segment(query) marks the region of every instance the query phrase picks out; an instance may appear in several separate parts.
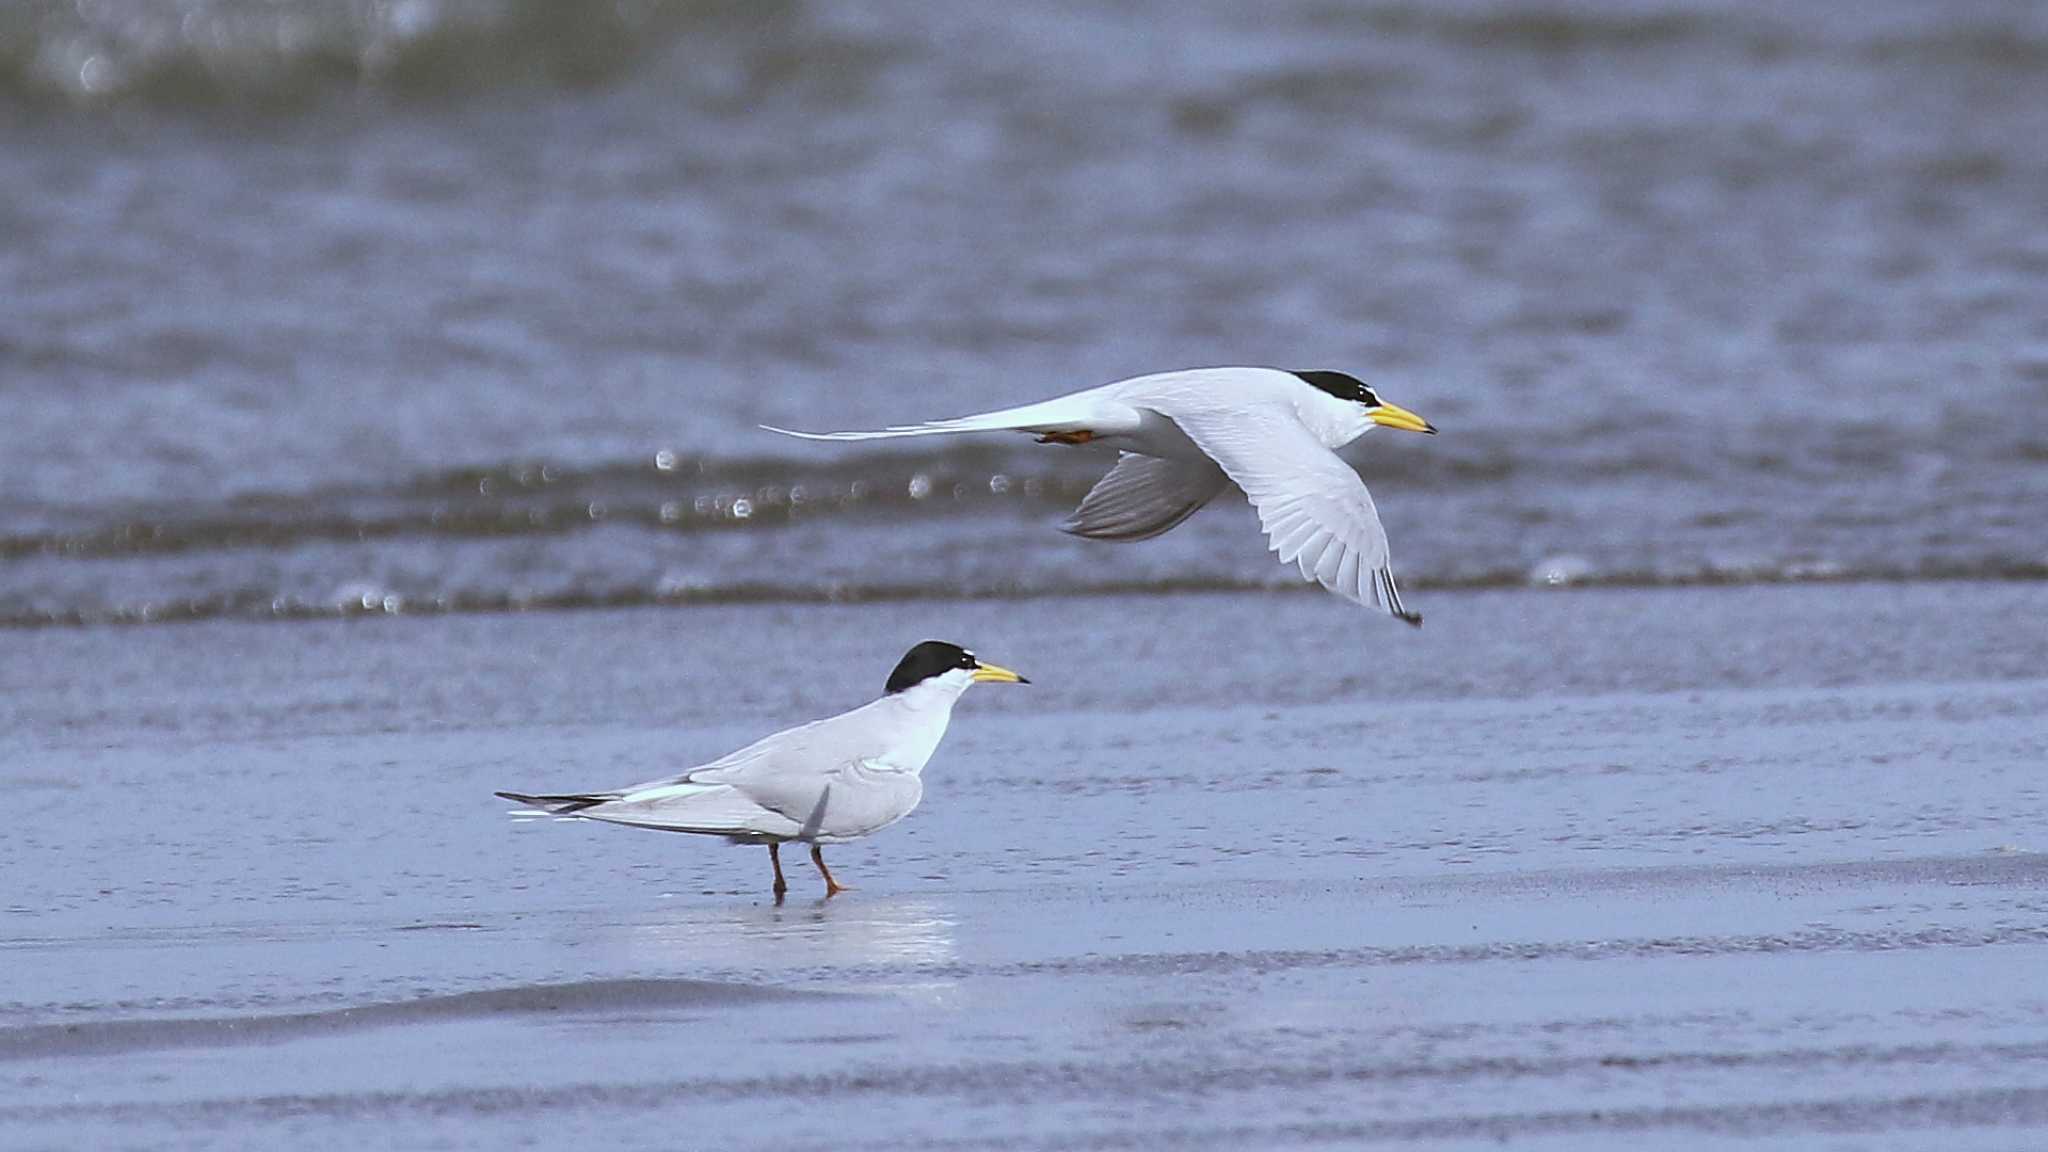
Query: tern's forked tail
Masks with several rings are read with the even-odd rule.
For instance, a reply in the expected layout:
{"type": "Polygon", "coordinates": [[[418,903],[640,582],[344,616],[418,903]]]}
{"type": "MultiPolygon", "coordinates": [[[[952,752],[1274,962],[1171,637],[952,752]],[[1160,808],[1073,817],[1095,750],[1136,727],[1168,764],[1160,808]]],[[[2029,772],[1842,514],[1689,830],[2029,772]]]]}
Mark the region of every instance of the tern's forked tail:
{"type": "Polygon", "coordinates": [[[530,795],[504,791],[493,793],[498,797],[533,808],[552,815],[568,815],[618,799],[617,795],[582,794],[530,795]]]}
{"type": "Polygon", "coordinates": [[[1127,405],[1108,400],[1088,391],[1017,407],[948,419],[862,431],[804,432],[762,424],[761,429],[802,439],[821,441],[857,441],[976,432],[1015,431],[1059,435],[1087,432],[1098,435],[1108,431],[1129,431],[1139,424],[1139,414],[1127,405]]]}

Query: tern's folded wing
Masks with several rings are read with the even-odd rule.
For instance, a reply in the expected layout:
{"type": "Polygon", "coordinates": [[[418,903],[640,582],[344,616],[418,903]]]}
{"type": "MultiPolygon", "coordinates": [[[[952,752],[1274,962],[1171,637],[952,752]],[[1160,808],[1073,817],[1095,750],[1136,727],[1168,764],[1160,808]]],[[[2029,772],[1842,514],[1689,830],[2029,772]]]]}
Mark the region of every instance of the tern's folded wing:
{"type": "Polygon", "coordinates": [[[574,815],[653,828],[786,837],[854,834],[877,825],[878,814],[892,819],[917,802],[916,774],[897,772],[890,767],[891,750],[900,738],[900,723],[883,699],[849,712],[778,732],[716,760],[678,775],[583,798],[599,802],[577,806],[574,815]]]}
{"type": "Polygon", "coordinates": [[[576,812],[580,817],[646,828],[741,837],[756,836],[788,838],[799,834],[800,822],[757,803],[745,793],[728,786],[684,782],[631,793],[619,799],[576,812]]]}
{"type": "MultiPolygon", "coordinates": [[[[690,768],[682,772],[611,790],[603,795],[616,799],[649,797],[664,790],[709,783],[735,783],[743,779],[752,766],[764,761],[800,762],[812,757],[811,749],[818,743],[817,729],[831,727],[849,713],[779,731],[716,759],[690,768]]],[[[827,770],[832,766],[828,758],[820,770],[827,770]]]]}
{"type": "Polygon", "coordinates": [[[1372,497],[1358,474],[1326,447],[1282,404],[1243,406],[1192,405],[1161,413],[1174,421],[1243,490],[1257,510],[1270,547],[1283,562],[1297,563],[1303,575],[1336,594],[1363,605],[1374,605],[1414,625],[1422,618],[1404,608],[1392,571],[1387,538],[1372,497]]]}

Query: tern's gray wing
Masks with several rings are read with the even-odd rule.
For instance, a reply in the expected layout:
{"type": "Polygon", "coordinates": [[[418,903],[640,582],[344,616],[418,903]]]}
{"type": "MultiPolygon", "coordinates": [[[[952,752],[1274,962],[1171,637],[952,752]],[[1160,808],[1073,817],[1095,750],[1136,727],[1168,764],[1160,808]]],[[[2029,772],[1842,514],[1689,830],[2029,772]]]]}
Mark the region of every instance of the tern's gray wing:
{"type": "Polygon", "coordinates": [[[1422,619],[1404,608],[1392,570],[1387,537],[1370,494],[1358,473],[1326,447],[1284,403],[1222,404],[1175,404],[1159,413],[1170,419],[1243,490],[1257,510],[1271,550],[1284,562],[1296,563],[1304,577],[1355,603],[1374,605],[1412,624],[1422,619]]]}
{"type": "Polygon", "coordinates": [[[1125,452],[1111,471],[1093,486],[1074,513],[1060,526],[1066,532],[1093,539],[1127,541],[1149,539],[1172,529],[1219,494],[1228,482],[1218,466],[1201,458],[1169,459],[1125,452]]]}

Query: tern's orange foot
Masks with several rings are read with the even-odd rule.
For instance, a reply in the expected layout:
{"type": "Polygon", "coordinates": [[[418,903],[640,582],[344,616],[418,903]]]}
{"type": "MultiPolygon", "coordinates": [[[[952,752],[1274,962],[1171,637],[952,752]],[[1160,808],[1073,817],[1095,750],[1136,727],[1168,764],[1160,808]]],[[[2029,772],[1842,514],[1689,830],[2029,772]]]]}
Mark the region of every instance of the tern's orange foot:
{"type": "Polygon", "coordinates": [[[1090,430],[1084,430],[1041,433],[1037,442],[1043,444],[1050,443],[1073,445],[1087,444],[1095,438],[1095,434],[1090,430]]]}
{"type": "Polygon", "coordinates": [[[829,898],[851,889],[838,883],[824,862],[820,846],[813,844],[810,855],[813,862],[827,886],[826,896],[829,898]]]}
{"type": "Polygon", "coordinates": [[[779,858],[779,845],[770,842],[769,848],[773,870],[773,883],[772,890],[778,904],[781,903],[787,892],[788,886],[781,868],[779,858]]]}

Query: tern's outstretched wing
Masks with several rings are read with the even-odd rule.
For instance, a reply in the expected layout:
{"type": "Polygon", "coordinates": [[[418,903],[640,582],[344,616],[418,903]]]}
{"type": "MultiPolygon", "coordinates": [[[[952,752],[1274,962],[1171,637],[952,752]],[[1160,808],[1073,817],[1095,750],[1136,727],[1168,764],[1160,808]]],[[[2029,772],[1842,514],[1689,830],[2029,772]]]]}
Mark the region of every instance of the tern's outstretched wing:
{"type": "Polygon", "coordinates": [[[1375,605],[1413,625],[1422,619],[1404,607],[1391,567],[1388,540],[1369,491],[1357,473],[1318,440],[1284,404],[1244,406],[1174,405],[1175,411],[1162,411],[1246,493],[1259,515],[1270,546],[1283,562],[1297,563],[1303,575],[1338,595],[1363,605],[1375,605]]]}
{"type": "Polygon", "coordinates": [[[1198,458],[1173,460],[1124,452],[1113,469],[1092,487],[1077,509],[1060,527],[1066,532],[1093,539],[1121,541],[1147,540],[1172,529],[1219,494],[1228,482],[1223,472],[1214,464],[1198,458]]]}

